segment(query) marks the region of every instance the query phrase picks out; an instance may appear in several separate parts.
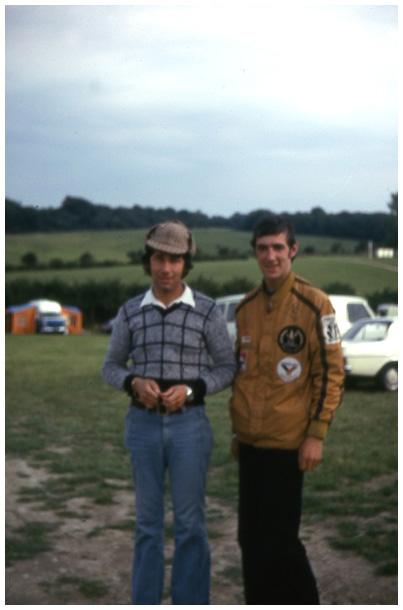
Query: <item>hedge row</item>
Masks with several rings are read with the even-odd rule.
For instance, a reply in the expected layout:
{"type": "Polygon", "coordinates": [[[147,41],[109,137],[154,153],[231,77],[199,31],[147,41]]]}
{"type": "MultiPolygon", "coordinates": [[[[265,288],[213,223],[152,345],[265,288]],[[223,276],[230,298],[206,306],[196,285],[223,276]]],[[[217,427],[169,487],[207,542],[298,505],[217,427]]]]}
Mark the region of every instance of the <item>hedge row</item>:
{"type": "MultiPolygon", "coordinates": [[[[84,327],[92,328],[115,316],[120,305],[126,301],[144,292],[144,284],[135,284],[127,285],[118,280],[110,280],[101,282],[89,281],[82,283],[70,284],[59,280],[41,281],[20,279],[8,282],[5,289],[5,304],[6,308],[12,305],[20,305],[34,299],[44,298],[58,301],[64,305],[78,307],[83,313],[84,327]]],[[[191,281],[193,288],[213,298],[230,294],[245,293],[254,286],[250,281],[243,279],[236,279],[222,285],[201,276],[191,281]]]]}
{"type": "MultiPolygon", "coordinates": [[[[65,305],[78,307],[83,313],[84,327],[93,328],[115,316],[120,305],[129,299],[144,292],[144,285],[133,284],[129,285],[123,283],[119,280],[111,280],[100,282],[88,281],[84,283],[69,284],[56,279],[47,282],[19,279],[6,284],[5,293],[5,306],[24,304],[33,299],[44,298],[57,301],[65,305]]],[[[220,284],[202,276],[192,280],[192,288],[204,293],[213,298],[226,295],[246,293],[255,285],[245,278],[234,279],[224,284],[220,284]]],[[[375,311],[380,303],[397,303],[398,296],[397,291],[385,290],[366,295],[370,304],[375,311]]],[[[334,284],[323,288],[326,292],[334,294],[354,294],[354,289],[344,284],[334,284]]]]}

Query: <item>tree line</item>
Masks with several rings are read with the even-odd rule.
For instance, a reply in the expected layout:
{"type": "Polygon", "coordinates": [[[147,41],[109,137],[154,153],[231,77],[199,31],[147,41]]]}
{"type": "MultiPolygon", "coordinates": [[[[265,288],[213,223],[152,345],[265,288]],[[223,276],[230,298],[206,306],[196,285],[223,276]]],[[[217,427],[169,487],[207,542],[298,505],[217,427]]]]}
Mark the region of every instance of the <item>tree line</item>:
{"type": "MultiPolygon", "coordinates": [[[[58,208],[42,208],[27,206],[7,198],[5,202],[5,234],[123,229],[145,229],[163,220],[176,219],[181,220],[190,228],[226,228],[244,231],[252,231],[256,223],[269,209],[258,209],[246,214],[236,213],[229,217],[217,216],[210,217],[200,211],[192,212],[185,210],[176,210],[171,207],[160,209],[135,205],[131,207],[113,207],[103,204],[95,204],[83,198],[67,196],[58,208]]],[[[313,208],[310,212],[300,212],[288,215],[293,222],[297,234],[304,234],[363,240],[371,240],[377,244],[397,248],[398,242],[398,194],[394,193],[387,204],[390,212],[363,213],[353,212],[327,213],[320,207],[313,208]]]]}

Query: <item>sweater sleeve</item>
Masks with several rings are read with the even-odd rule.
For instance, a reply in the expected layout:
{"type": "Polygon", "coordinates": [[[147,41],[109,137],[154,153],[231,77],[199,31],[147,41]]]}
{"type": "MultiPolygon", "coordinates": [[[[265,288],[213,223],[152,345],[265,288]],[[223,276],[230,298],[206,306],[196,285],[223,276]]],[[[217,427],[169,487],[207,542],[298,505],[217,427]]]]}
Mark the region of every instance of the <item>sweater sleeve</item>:
{"type": "Polygon", "coordinates": [[[227,330],[226,323],[216,304],[214,304],[206,320],[205,329],[205,334],[206,344],[211,360],[211,365],[208,372],[204,371],[201,376],[202,381],[205,383],[207,395],[217,393],[230,385],[235,377],[236,369],[236,361],[233,346],[227,330]]]}
{"type": "Polygon", "coordinates": [[[125,381],[128,376],[133,373],[132,369],[128,365],[129,356],[131,345],[131,334],[125,312],[124,307],[120,307],[117,316],[115,320],[109,344],[106,352],[101,371],[103,379],[111,386],[119,390],[125,390],[125,381]]]}

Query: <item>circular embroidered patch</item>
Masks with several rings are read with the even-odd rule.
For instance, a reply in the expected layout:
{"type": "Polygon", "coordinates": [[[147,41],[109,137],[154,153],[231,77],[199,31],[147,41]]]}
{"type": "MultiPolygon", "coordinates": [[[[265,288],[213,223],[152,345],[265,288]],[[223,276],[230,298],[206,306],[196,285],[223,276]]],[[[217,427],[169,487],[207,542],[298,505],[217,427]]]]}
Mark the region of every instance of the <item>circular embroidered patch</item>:
{"type": "Polygon", "coordinates": [[[288,382],[294,381],[300,377],[302,372],[302,368],[300,362],[295,358],[290,357],[286,357],[279,362],[277,366],[277,374],[283,381],[288,382]]]}
{"type": "Polygon", "coordinates": [[[304,332],[300,327],[291,325],[286,327],[281,330],[278,336],[278,343],[280,347],[284,352],[289,353],[296,353],[302,350],[306,342],[306,338],[304,332]]]}

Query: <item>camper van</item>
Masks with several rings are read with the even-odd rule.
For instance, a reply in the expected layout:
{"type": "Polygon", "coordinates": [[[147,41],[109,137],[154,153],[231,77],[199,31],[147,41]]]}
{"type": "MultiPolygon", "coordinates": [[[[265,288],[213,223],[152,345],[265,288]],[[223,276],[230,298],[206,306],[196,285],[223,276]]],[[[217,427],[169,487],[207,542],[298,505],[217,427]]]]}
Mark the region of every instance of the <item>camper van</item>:
{"type": "Polygon", "coordinates": [[[29,334],[33,333],[46,334],[79,334],[82,330],[82,315],[79,309],[73,307],[60,305],[58,302],[45,299],[36,299],[22,305],[12,306],[8,307],[6,311],[6,332],[17,334],[29,334]]]}
{"type": "Polygon", "coordinates": [[[345,295],[328,295],[335,310],[337,323],[341,336],[357,321],[366,318],[373,318],[375,314],[365,298],[359,296],[345,295]]]}
{"type": "Polygon", "coordinates": [[[29,305],[35,307],[35,327],[37,333],[50,333],[67,334],[67,329],[65,317],[62,314],[62,310],[61,306],[58,302],[42,299],[29,301],[29,305]]]}

